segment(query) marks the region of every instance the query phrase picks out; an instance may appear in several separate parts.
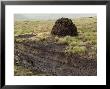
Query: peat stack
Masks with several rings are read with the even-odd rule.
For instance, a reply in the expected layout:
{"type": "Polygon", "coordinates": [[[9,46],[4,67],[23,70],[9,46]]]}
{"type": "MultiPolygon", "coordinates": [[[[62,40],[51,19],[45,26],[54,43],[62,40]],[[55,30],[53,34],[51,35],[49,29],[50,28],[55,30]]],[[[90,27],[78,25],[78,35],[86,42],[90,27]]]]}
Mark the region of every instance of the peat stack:
{"type": "Polygon", "coordinates": [[[77,36],[78,35],[77,28],[75,25],[76,24],[73,24],[72,20],[67,18],[62,18],[58,19],[55,23],[55,24],[52,29],[51,33],[52,35],[65,36],[69,35],[70,36],[77,36]]]}

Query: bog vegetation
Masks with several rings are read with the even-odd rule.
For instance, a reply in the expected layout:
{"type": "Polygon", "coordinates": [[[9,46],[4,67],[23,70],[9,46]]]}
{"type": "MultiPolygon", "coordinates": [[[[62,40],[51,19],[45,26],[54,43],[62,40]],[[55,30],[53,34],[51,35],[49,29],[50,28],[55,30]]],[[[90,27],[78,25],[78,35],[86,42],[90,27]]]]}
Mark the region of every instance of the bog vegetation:
{"type": "MultiPolygon", "coordinates": [[[[46,20],[34,21],[35,20],[31,21],[15,21],[14,27],[15,41],[18,42],[26,42],[31,41],[42,42],[44,43],[50,41],[55,44],[61,45],[65,45],[65,51],[64,49],[65,54],[69,55],[73,54],[71,55],[77,55],[82,57],[83,58],[88,58],[88,60],[96,60],[97,56],[96,58],[97,52],[97,18],[95,17],[89,18],[91,17],[81,17],[83,18],[79,18],[72,20],[75,24],[77,28],[78,34],[78,36],[66,36],[62,37],[56,36],[51,35],[51,31],[53,26],[54,26],[55,21],[51,20],[45,21],[46,20]],[[22,37],[25,35],[27,37],[22,37]]],[[[18,68],[15,64],[15,75],[19,75],[20,71],[18,71],[24,68],[19,67],[18,68]]],[[[26,75],[22,73],[21,75],[26,75]]],[[[31,70],[27,70],[25,71],[29,71],[31,70]]],[[[32,74],[31,72],[28,73],[32,74]]],[[[34,74],[36,74],[35,72],[34,74]]]]}

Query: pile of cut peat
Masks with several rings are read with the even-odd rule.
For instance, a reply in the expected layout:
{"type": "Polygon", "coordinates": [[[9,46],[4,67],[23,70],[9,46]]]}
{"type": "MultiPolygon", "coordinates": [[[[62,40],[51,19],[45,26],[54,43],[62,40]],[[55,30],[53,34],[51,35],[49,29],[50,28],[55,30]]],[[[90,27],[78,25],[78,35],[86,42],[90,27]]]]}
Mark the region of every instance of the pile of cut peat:
{"type": "Polygon", "coordinates": [[[52,29],[51,33],[52,35],[65,36],[69,35],[72,36],[77,36],[78,35],[77,28],[75,25],[76,24],[73,24],[72,20],[68,18],[59,18],[55,23],[55,24],[52,29]]]}
{"type": "Polygon", "coordinates": [[[21,42],[15,41],[14,57],[15,65],[20,65],[25,67],[28,68],[32,69],[34,71],[40,71],[44,72],[48,75],[54,76],[96,76],[97,74],[97,61],[95,60],[89,60],[86,58],[81,57],[83,56],[75,55],[69,55],[65,54],[64,49],[65,51],[65,45],[62,45],[56,44],[53,42],[48,41],[44,42],[40,42],[29,40],[31,41],[25,41],[21,42]]]}

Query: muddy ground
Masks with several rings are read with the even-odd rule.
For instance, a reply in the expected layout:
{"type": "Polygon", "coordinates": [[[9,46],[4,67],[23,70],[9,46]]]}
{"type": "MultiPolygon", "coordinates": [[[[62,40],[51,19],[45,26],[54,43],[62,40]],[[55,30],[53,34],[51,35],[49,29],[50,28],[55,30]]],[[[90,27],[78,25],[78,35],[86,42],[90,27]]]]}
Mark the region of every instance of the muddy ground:
{"type": "Polygon", "coordinates": [[[15,37],[15,47],[14,52],[15,58],[14,56],[15,64],[15,65],[19,65],[25,67],[25,68],[29,68],[33,71],[40,71],[44,73],[46,74],[44,75],[55,76],[96,76],[97,74],[97,60],[95,59],[90,59],[88,56],[88,54],[81,56],[82,55],[72,54],[65,53],[65,51],[66,45],[62,44],[57,44],[54,42],[54,38],[50,37],[51,38],[47,38],[47,40],[43,41],[30,40],[32,37],[33,39],[35,35],[30,35],[26,34],[28,35],[20,35],[15,37]],[[16,41],[16,39],[26,39],[28,40],[20,41],[16,41]]]}

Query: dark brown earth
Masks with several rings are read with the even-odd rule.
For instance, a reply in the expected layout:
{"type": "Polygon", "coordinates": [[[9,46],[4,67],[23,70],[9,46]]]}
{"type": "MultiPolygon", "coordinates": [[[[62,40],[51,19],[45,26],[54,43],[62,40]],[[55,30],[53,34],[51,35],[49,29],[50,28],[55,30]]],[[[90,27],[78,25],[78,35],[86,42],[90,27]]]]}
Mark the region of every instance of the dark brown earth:
{"type": "MultiPolygon", "coordinates": [[[[34,41],[30,40],[21,42],[19,42],[15,40],[15,47],[14,52],[15,58],[14,56],[15,64],[15,65],[19,65],[23,66],[27,68],[31,68],[34,71],[41,71],[46,73],[46,75],[54,76],[96,76],[97,74],[97,61],[95,60],[89,60],[88,57],[84,56],[84,57],[79,55],[71,54],[72,55],[67,54],[64,52],[66,45],[57,44],[53,42],[52,38],[48,38],[48,40],[41,42],[43,41],[34,41]]],[[[18,36],[17,38],[23,38],[23,35],[22,37],[18,36]]],[[[25,35],[24,38],[26,37],[25,35]]],[[[28,39],[28,36],[27,37],[28,39]]],[[[15,38],[16,40],[16,37],[15,38]]]]}

